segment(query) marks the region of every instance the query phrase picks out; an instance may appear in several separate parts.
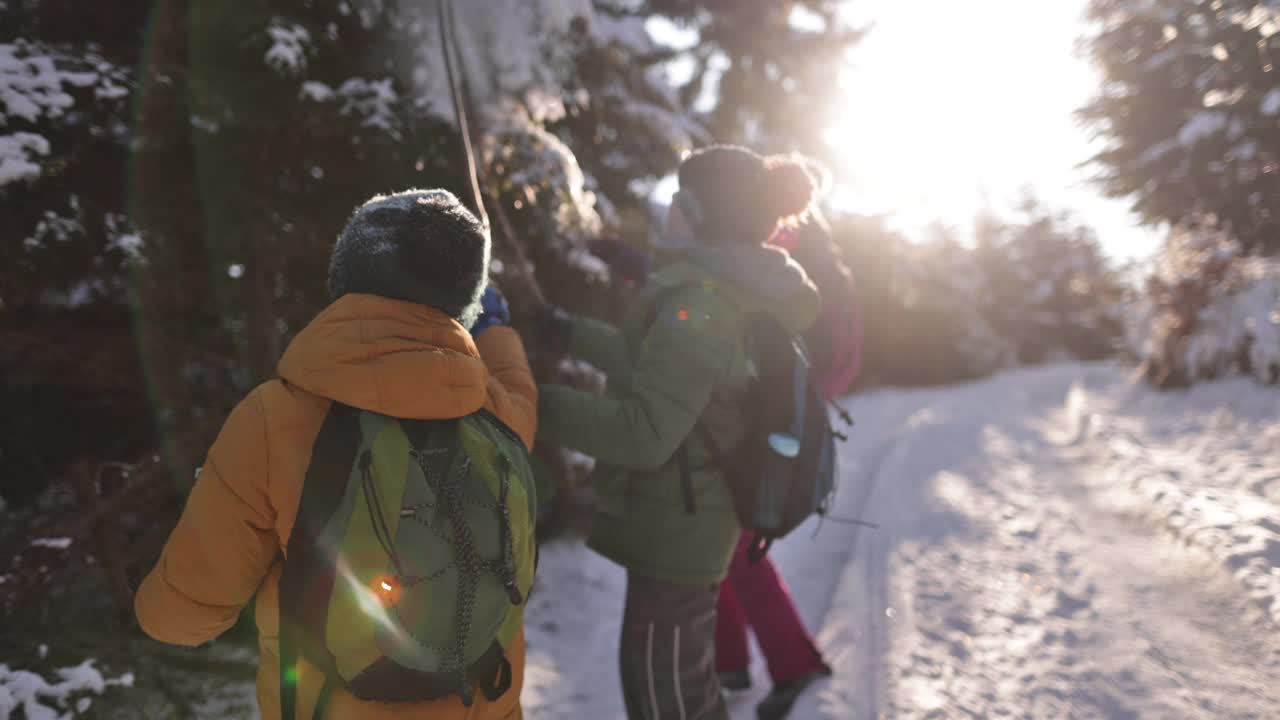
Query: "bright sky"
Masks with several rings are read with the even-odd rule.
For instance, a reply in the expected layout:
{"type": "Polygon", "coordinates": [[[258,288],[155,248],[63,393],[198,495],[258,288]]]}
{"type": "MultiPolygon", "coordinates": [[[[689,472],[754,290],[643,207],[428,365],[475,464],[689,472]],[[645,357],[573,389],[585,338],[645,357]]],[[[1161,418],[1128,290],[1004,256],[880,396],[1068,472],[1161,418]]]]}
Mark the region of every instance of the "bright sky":
{"type": "Polygon", "coordinates": [[[1077,167],[1094,152],[1087,131],[1077,125],[1071,113],[1087,101],[1099,81],[1091,64],[1076,55],[1075,42],[1083,32],[1086,0],[911,0],[851,0],[850,15],[857,26],[874,23],[870,33],[852,50],[840,80],[846,94],[840,102],[839,118],[828,134],[834,155],[828,160],[842,181],[832,200],[855,211],[890,214],[892,225],[915,237],[936,220],[961,229],[969,229],[978,210],[1010,208],[1028,187],[1049,206],[1076,211],[1081,220],[1095,228],[1107,251],[1118,259],[1145,257],[1156,247],[1158,232],[1138,225],[1124,201],[1106,200],[1087,182],[1091,169],[1077,167]]]}

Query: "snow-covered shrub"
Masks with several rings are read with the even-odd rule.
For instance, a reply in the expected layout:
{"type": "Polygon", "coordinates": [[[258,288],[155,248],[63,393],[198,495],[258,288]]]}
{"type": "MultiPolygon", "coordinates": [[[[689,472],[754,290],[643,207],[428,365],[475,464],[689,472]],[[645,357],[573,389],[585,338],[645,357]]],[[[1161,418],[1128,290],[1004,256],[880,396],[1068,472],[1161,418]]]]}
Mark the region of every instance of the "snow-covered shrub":
{"type": "Polygon", "coordinates": [[[128,93],[129,74],[91,52],[82,56],[43,44],[19,39],[12,42],[0,43],[0,188],[15,182],[30,182],[40,177],[43,171],[42,167],[53,151],[66,149],[55,148],[48,137],[49,131],[64,125],[84,124],[83,118],[73,117],[78,103],[112,106],[128,93]]]}
{"type": "Polygon", "coordinates": [[[601,220],[595,208],[595,194],[585,189],[585,178],[574,153],[563,141],[537,124],[533,118],[517,109],[496,115],[491,125],[492,135],[488,136],[484,156],[485,165],[496,170],[501,193],[512,196],[512,206],[519,210],[543,209],[536,219],[538,225],[545,226],[547,243],[561,241],[580,248],[589,240],[597,236],[601,229],[601,220]]]}
{"type": "MultiPolygon", "coordinates": [[[[185,486],[227,408],[249,383],[272,375],[283,344],[327,301],[325,264],[334,236],[353,207],[371,194],[409,187],[444,186],[471,200],[441,48],[436,0],[349,0],[333,3],[267,1],[254,3],[180,2],[181,12],[154,14],[151,3],[0,2],[0,216],[15,241],[1,243],[0,332],[33,313],[50,313],[135,336],[127,357],[145,377],[150,413],[128,425],[168,447],[176,481],[185,486]]],[[[534,278],[551,300],[581,312],[608,305],[611,274],[587,244],[601,234],[616,235],[625,218],[640,226],[645,184],[671,172],[685,149],[709,140],[705,113],[692,107],[696,98],[714,96],[718,84],[701,81],[726,71],[705,53],[729,48],[766,74],[754,85],[795,90],[763,97],[726,81],[717,137],[736,138],[767,109],[776,130],[784,119],[816,118],[803,92],[811,63],[846,46],[791,29],[776,5],[752,3],[706,27],[700,3],[642,3],[620,0],[471,0],[454,2],[453,38],[486,189],[504,210],[489,209],[495,222],[495,271],[510,293],[532,288],[515,277],[534,278]],[[648,29],[657,16],[708,29],[697,44],[678,47],[648,29]],[[670,71],[676,62],[707,66],[677,91],[670,71]]],[[[81,452],[63,445],[48,455],[5,426],[0,433],[0,492],[5,478],[28,477],[13,458],[60,462],[81,452]]],[[[50,392],[25,385],[14,413],[36,437],[59,437],[24,403],[54,406],[50,392]]],[[[518,317],[539,293],[511,298],[518,317]]],[[[48,365],[28,355],[16,362],[48,365]]],[[[117,437],[77,432],[77,438],[117,437]]]]}
{"type": "Polygon", "coordinates": [[[1157,386],[1177,386],[1232,373],[1249,373],[1268,383],[1280,382],[1280,258],[1245,257],[1238,242],[1209,216],[1176,227],[1171,233],[1146,284],[1145,293],[1132,307],[1125,330],[1129,348],[1142,363],[1143,374],[1157,386]]]}
{"type": "Polygon", "coordinates": [[[277,19],[268,26],[267,32],[272,42],[271,46],[264,55],[263,59],[266,64],[282,75],[297,75],[306,69],[308,49],[311,39],[309,32],[300,25],[285,22],[277,19]]]}
{"type": "MultiPolygon", "coordinates": [[[[90,659],[77,666],[56,669],[59,681],[51,683],[38,674],[30,671],[11,669],[6,664],[0,664],[0,718],[9,718],[18,713],[30,720],[68,718],[88,712],[93,704],[94,696],[100,696],[111,686],[131,688],[135,681],[131,672],[117,678],[106,678],[95,666],[95,661],[90,659]]],[[[48,650],[42,647],[42,654],[48,650]]]]}
{"type": "Polygon", "coordinates": [[[1198,327],[1187,340],[1184,361],[1190,378],[1211,377],[1235,370],[1251,373],[1265,382],[1274,383],[1280,380],[1280,259],[1242,259],[1233,264],[1227,286],[1200,314],[1198,327]]]}

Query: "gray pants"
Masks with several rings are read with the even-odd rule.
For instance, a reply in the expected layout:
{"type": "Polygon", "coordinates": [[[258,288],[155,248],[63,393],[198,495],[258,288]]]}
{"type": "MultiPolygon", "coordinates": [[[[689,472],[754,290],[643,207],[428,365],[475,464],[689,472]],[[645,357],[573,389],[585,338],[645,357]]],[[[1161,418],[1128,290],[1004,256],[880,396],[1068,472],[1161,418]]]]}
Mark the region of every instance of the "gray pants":
{"type": "Polygon", "coordinates": [[[620,649],[620,663],[623,694],[629,720],[728,720],[728,715],[715,669],[715,642],[717,587],[712,585],[678,585],[645,578],[629,573],[620,649]]]}

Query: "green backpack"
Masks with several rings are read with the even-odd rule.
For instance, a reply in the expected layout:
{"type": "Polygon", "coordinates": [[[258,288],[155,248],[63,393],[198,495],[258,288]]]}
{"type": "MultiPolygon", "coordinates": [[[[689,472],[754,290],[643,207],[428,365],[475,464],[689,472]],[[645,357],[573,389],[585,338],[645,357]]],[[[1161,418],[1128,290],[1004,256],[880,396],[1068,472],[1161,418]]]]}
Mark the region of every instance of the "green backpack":
{"type": "Polygon", "coordinates": [[[386,702],[427,701],[455,695],[468,707],[476,690],[492,702],[507,692],[512,685],[512,667],[505,654],[521,628],[524,602],[533,582],[536,558],[534,531],[536,500],[529,453],[518,436],[487,410],[453,420],[400,420],[334,403],[317,437],[280,581],[280,654],[282,719],[293,720],[297,713],[297,661],[300,654],[325,672],[326,681],[313,717],[321,717],[331,689],[339,684],[362,700],[386,702]]]}

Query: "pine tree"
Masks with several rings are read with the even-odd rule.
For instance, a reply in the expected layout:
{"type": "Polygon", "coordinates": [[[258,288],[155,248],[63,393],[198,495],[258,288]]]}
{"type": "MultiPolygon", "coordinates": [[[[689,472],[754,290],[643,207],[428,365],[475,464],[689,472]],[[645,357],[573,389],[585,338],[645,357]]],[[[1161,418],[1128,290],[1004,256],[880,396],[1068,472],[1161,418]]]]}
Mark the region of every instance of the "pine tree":
{"type": "MultiPolygon", "coordinates": [[[[25,241],[0,247],[0,306],[7,310],[2,330],[49,326],[49,312],[72,313],[71,325],[92,323],[89,313],[112,313],[114,333],[135,334],[155,419],[179,484],[185,484],[230,404],[254,383],[271,376],[282,345],[326,303],[325,267],[333,238],[354,206],[374,193],[418,186],[447,187],[471,202],[440,45],[436,1],[394,3],[360,0],[323,4],[268,0],[246,4],[160,0],[84,7],[58,0],[28,0],[0,5],[0,29],[15,42],[0,43],[0,89],[23,102],[0,115],[0,213],[25,241]]],[[[587,0],[471,0],[454,3],[456,39],[488,192],[513,230],[495,226],[495,271],[501,280],[519,281],[518,256],[527,255],[538,278],[564,302],[585,304],[608,280],[607,269],[587,251],[586,243],[617,222],[616,204],[635,209],[645,202],[630,181],[666,173],[699,129],[651,71],[662,55],[643,30],[646,16],[604,3],[598,15],[587,0]],[[581,146],[593,170],[584,172],[573,149],[581,146]]],[[[11,362],[26,363],[33,353],[23,350],[11,362]]],[[[34,399],[36,384],[15,389],[34,399]]]]}
{"type": "Polygon", "coordinates": [[[146,3],[120,3],[114,8],[74,8],[72,3],[29,2],[0,5],[0,37],[13,39],[0,42],[0,206],[9,240],[0,245],[0,265],[9,271],[0,274],[0,308],[22,314],[38,304],[61,307],[89,305],[105,299],[122,300],[124,287],[119,276],[141,248],[123,213],[123,172],[127,150],[128,102],[140,26],[145,21],[146,3]]]}
{"type": "Polygon", "coordinates": [[[1068,216],[1055,214],[1030,199],[1015,217],[980,216],[972,245],[960,241],[954,231],[939,227],[926,242],[914,243],[888,229],[883,218],[837,217],[833,226],[855,275],[864,328],[862,384],[938,384],[981,376],[1004,368],[1063,359],[1098,359],[1114,355],[1120,345],[1122,329],[1121,306],[1127,295],[1118,272],[1104,255],[1092,231],[1068,216]]]}
{"type": "Polygon", "coordinates": [[[146,246],[124,212],[130,99],[147,10],[146,2],[124,2],[80,7],[78,3],[25,1],[0,4],[0,123],[0,223],[6,236],[0,244],[0,443],[0,496],[19,501],[41,491],[52,459],[71,452],[128,457],[151,443],[145,390],[130,337],[128,274],[139,266],[146,246]]]}
{"type": "Polygon", "coordinates": [[[698,44],[682,54],[693,62],[693,75],[680,91],[687,106],[694,107],[706,91],[716,101],[707,118],[713,137],[720,142],[743,143],[764,151],[794,150],[819,156],[827,150],[822,138],[831,123],[831,99],[839,93],[838,76],[845,55],[861,36],[861,31],[847,27],[841,18],[839,0],[805,0],[778,3],[770,0],[648,0],[647,9],[700,32],[698,44]]]}
{"type": "Polygon", "coordinates": [[[996,334],[1011,341],[1019,364],[1035,364],[1057,359],[1095,360],[1113,355],[1119,343],[1121,328],[1118,310],[1124,297],[1124,288],[1117,273],[1103,253],[1093,231],[1077,224],[1069,215],[1053,213],[1029,198],[1013,220],[987,216],[979,219],[974,250],[977,269],[981,281],[978,297],[982,313],[996,334]]]}
{"type": "Polygon", "coordinates": [[[1280,218],[1276,215],[1280,193],[1280,77],[1275,64],[1280,57],[1280,6],[1263,0],[1092,0],[1090,12],[1097,29],[1085,45],[1104,73],[1103,89],[1081,114],[1109,144],[1095,159],[1103,167],[1102,186],[1113,197],[1133,196],[1136,210],[1148,220],[1178,222],[1199,214],[1212,214],[1228,225],[1249,251],[1280,253],[1280,218]]]}
{"type": "Polygon", "coordinates": [[[915,243],[888,228],[886,218],[839,215],[832,218],[833,232],[854,275],[864,328],[862,348],[863,368],[858,382],[861,386],[942,384],[977,377],[1016,362],[1011,344],[997,335],[983,316],[978,294],[983,285],[973,252],[960,243],[953,232],[940,229],[926,242],[915,243]]]}

